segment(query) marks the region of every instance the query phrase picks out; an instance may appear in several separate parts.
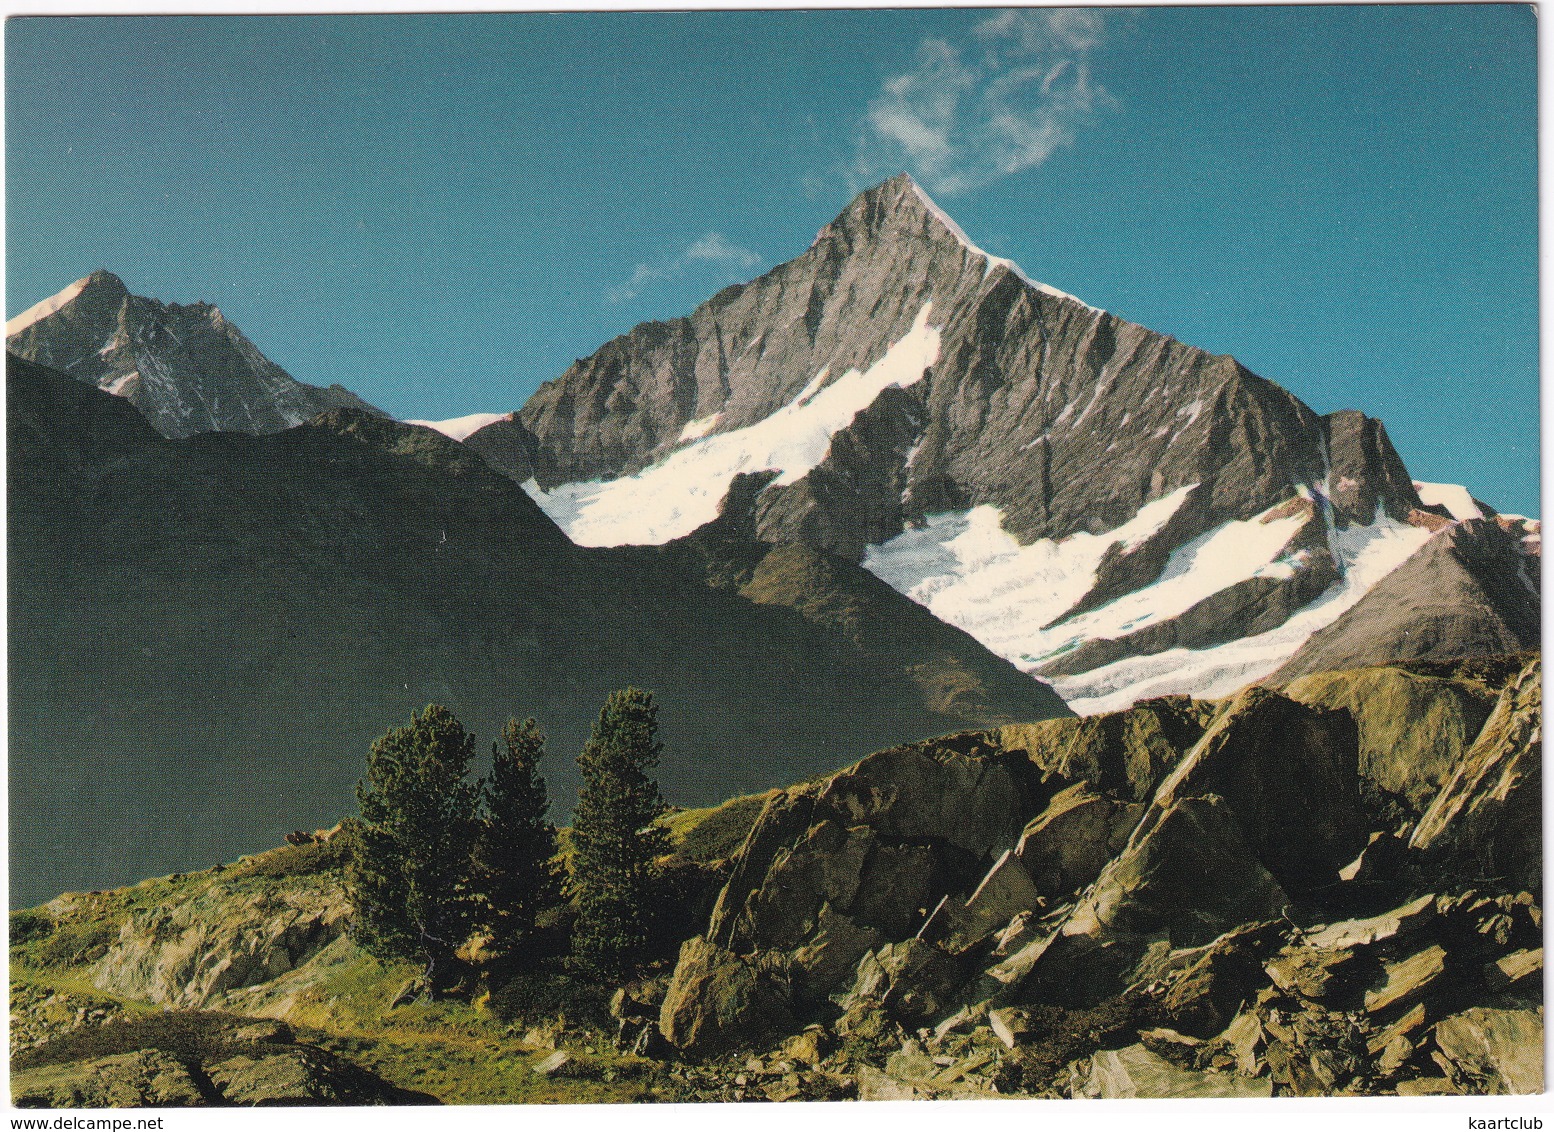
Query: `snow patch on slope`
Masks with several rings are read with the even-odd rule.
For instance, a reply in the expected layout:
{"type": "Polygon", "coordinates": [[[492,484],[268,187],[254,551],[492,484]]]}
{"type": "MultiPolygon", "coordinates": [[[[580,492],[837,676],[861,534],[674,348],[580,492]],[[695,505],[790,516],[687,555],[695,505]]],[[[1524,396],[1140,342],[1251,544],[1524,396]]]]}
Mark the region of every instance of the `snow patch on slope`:
{"type": "Polygon", "coordinates": [[[512,413],[476,413],[440,421],[435,421],[416,419],[403,421],[403,423],[431,428],[456,441],[462,441],[480,429],[498,421],[508,419],[512,413]]]}
{"type": "Polygon", "coordinates": [[[853,368],[825,385],[829,370],[822,370],[795,399],[754,425],[694,440],[639,473],[615,480],[569,483],[546,492],[532,479],[523,486],[545,512],[580,546],[658,545],[688,534],[716,518],[719,506],[736,474],[777,470],[776,485],[794,484],[828,456],[832,436],[846,427],[888,387],[914,385],[938,358],[941,330],[928,324],[931,302],[920,310],[911,329],[865,372],[853,368]]]}
{"type": "Polygon", "coordinates": [[[930,198],[926,192],[914,182],[912,187],[922,204],[966,249],[986,260],[984,280],[999,266],[1007,268],[1029,286],[1047,295],[1077,303],[1092,311],[1100,310],[1070,294],[1034,280],[1028,275],[1013,260],[992,255],[972,242],[961,227],[930,198]]]}
{"type": "Polygon", "coordinates": [[[992,651],[1028,670],[1063,649],[1070,636],[1063,627],[1043,628],[1070,609],[1093,588],[1101,562],[1113,545],[1130,550],[1158,532],[1179,508],[1196,485],[1190,485],[1146,505],[1130,522],[1103,534],[1079,533],[1058,541],[1043,538],[1025,547],[1003,529],[1000,509],[990,505],[929,517],[925,525],[866,549],[862,566],[939,617],[969,633],[992,651]]]}
{"type": "Polygon", "coordinates": [[[37,303],[20,314],[6,322],[5,333],[8,338],[24,330],[35,323],[55,313],[72,301],[86,288],[90,277],[85,277],[74,282],[56,294],[37,303]]]}
{"type": "Polygon", "coordinates": [[[1390,519],[1380,510],[1370,526],[1354,526],[1334,532],[1333,545],[1344,575],[1318,597],[1279,626],[1264,633],[1201,650],[1175,649],[1153,655],[1128,658],[1076,676],[1055,678],[1050,682],[1071,708],[1082,715],[1121,710],[1141,700],[1169,694],[1189,694],[1201,698],[1223,697],[1273,673],[1315,633],[1331,624],[1429,540],[1432,532],[1390,519]]]}
{"type": "Polygon", "coordinates": [[[1444,506],[1453,519],[1461,521],[1484,518],[1483,512],[1473,500],[1468,490],[1463,485],[1430,483],[1415,481],[1413,485],[1422,502],[1429,506],[1444,506]]]}
{"type": "MultiPolygon", "coordinates": [[[[1305,512],[1271,518],[1278,508],[1250,520],[1226,522],[1173,550],[1158,580],[1099,608],[1059,621],[1094,585],[1100,563],[1112,545],[1129,550],[1160,530],[1186,499],[1191,486],[1149,503],[1130,521],[1105,534],[1080,533],[1058,541],[1044,539],[1023,547],[1003,529],[997,507],[931,516],[924,526],[867,549],[862,564],[879,578],[1030,673],[1090,641],[1118,638],[1181,615],[1204,599],[1252,577],[1290,577],[1300,563],[1287,547],[1309,519],[1305,512]]],[[[1154,655],[1127,658],[1079,675],[1051,679],[1052,686],[1077,713],[1088,714],[1119,710],[1145,698],[1177,693],[1209,698],[1225,695],[1273,672],[1316,632],[1330,624],[1429,539],[1430,531],[1394,521],[1379,510],[1373,524],[1332,531],[1331,547],[1342,568],[1343,577],[1277,629],[1203,650],[1176,649],[1154,655]]]]}

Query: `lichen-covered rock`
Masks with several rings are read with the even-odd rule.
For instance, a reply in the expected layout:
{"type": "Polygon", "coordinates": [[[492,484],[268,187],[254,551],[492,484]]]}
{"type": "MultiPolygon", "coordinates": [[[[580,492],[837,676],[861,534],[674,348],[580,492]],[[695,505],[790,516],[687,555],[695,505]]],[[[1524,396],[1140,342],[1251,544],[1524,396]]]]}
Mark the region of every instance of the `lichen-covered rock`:
{"type": "Polygon", "coordinates": [[[794,1023],[789,1007],[789,988],[783,976],[762,966],[760,958],[749,960],[720,947],[701,936],[683,943],[676,968],[661,1008],[659,1027],[664,1038],[683,1053],[698,1057],[718,1054],[791,1029],[794,1023]]]}
{"type": "Polygon", "coordinates": [[[1472,746],[1495,703],[1492,693],[1470,682],[1417,674],[1397,667],[1374,667],[1351,672],[1319,673],[1296,680],[1283,690],[1287,696],[1302,703],[1351,712],[1358,728],[1360,773],[1367,781],[1392,794],[1402,796],[1420,813],[1453,775],[1465,752],[1472,746]]]}
{"type": "Polygon", "coordinates": [[[1051,897],[1073,893],[1093,882],[1106,864],[1121,851],[1145,809],[1142,804],[1119,802],[1097,793],[1084,781],[1055,794],[1045,810],[1026,826],[1016,852],[1039,893],[1051,897]]]}
{"type": "Polygon", "coordinates": [[[198,1106],[212,1103],[183,1062],[163,1050],[149,1049],[134,1052],[16,1072],[11,1081],[12,1103],[20,1108],[121,1108],[144,1107],[167,1108],[198,1106]]]}
{"type": "Polygon", "coordinates": [[[1544,1039],[1542,1009],[1508,1010],[1475,1007],[1440,1021],[1434,1029],[1435,1042],[1448,1065],[1451,1079],[1466,1092],[1496,1094],[1538,1094],[1544,1090],[1543,1051],[1544,1039]]]}
{"type": "Polygon", "coordinates": [[[1370,828],[1359,797],[1358,733],[1349,713],[1305,706],[1265,688],[1253,687],[1232,700],[1194,748],[1161,784],[1151,805],[1157,813],[1181,799],[1213,793],[1221,797],[1259,863],[1292,895],[1303,895],[1337,882],[1339,871],[1365,848],[1370,828]]]}
{"type": "Polygon", "coordinates": [[[1017,991],[1021,999],[1088,1006],[1118,993],[1132,980],[1133,970],[1155,940],[1173,949],[1200,946],[1237,925],[1280,917],[1290,899],[1256,857],[1222,799],[1212,796],[1179,799],[1147,816],[1122,854],[1110,864],[1051,941],[1044,945],[1017,991]]]}
{"type": "Polygon", "coordinates": [[[228,992],[264,983],[289,973],[345,933],[350,908],[339,880],[320,876],[295,884],[245,888],[215,880],[176,904],[137,911],[124,922],[118,938],[93,970],[93,982],[102,989],[130,998],[182,1007],[202,1007],[220,1003],[228,992]]]}
{"type": "Polygon", "coordinates": [[[1082,1096],[1096,1099],[1153,1098],[1272,1097],[1272,1082],[1267,1077],[1251,1079],[1232,1073],[1207,1073],[1180,1068],[1138,1043],[1120,1050],[1097,1051],[1092,1057],[1090,1072],[1083,1086],[1082,1096]]]}
{"type": "Polygon", "coordinates": [[[209,1066],[206,1072],[226,1104],[249,1107],[260,1106],[286,1106],[355,1105],[396,1103],[400,1098],[390,1096],[377,1079],[356,1068],[308,1047],[292,1046],[259,1055],[240,1055],[209,1066]]]}

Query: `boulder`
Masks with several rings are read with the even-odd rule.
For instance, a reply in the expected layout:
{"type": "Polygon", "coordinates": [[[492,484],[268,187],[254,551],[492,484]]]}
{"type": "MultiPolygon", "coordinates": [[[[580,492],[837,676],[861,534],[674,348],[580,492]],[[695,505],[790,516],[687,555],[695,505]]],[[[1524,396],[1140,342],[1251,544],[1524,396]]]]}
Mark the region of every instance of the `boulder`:
{"type": "Polygon", "coordinates": [[[1099,794],[1082,782],[1057,793],[1043,812],[1026,825],[1015,852],[1040,894],[1051,897],[1063,896],[1083,888],[1093,882],[1107,863],[1122,850],[1145,808],[1141,804],[1118,802],[1099,794]]]}
{"type": "Polygon", "coordinates": [[[1449,1076],[1464,1092],[1494,1094],[1536,1094],[1544,1091],[1543,1052],[1544,1035],[1541,1009],[1501,1010],[1476,1006],[1441,1021],[1434,1029],[1435,1042],[1447,1065],[1449,1076]]]}
{"type": "Polygon", "coordinates": [[[1353,860],[1366,845],[1369,829],[1359,793],[1357,730],[1350,714],[1303,705],[1260,686],[1239,694],[1161,785],[1140,828],[1181,799],[1214,794],[1220,797],[1258,861],[1290,895],[1302,896],[1336,883],[1340,869],[1353,860]]]}
{"type": "Polygon", "coordinates": [[[938,907],[919,935],[940,942],[951,951],[963,950],[980,942],[1007,926],[1014,917],[1034,908],[1039,898],[1038,891],[1014,849],[1009,849],[1001,855],[970,896],[963,901],[947,898],[938,907]]]}
{"type": "Polygon", "coordinates": [[[1267,983],[1267,977],[1258,956],[1278,937],[1278,924],[1267,923],[1250,925],[1228,932],[1203,949],[1203,953],[1174,979],[1161,997],[1161,1005],[1180,1030],[1199,1038],[1209,1038],[1222,1032],[1267,983]]]}
{"type": "Polygon", "coordinates": [[[1447,953],[1439,944],[1433,944],[1407,957],[1386,965],[1380,983],[1364,995],[1364,1009],[1374,1017],[1388,1018],[1402,1014],[1438,989],[1447,970],[1447,953]]]}
{"type": "Polygon", "coordinates": [[[211,1104],[183,1062],[163,1050],[147,1049],[140,1051],[17,1072],[11,1079],[12,1104],[20,1108],[108,1109],[141,1107],[172,1108],[211,1104]]]}
{"type": "Polygon", "coordinates": [[[854,1001],[876,1000],[892,1017],[909,1026],[937,1019],[951,1007],[953,997],[964,981],[967,973],[964,963],[935,945],[916,938],[911,938],[898,943],[887,944],[862,958],[852,990],[842,1002],[844,1010],[854,1001]]]}
{"type": "Polygon", "coordinates": [[[683,943],[675,972],[660,1009],[659,1027],[664,1038],[675,1047],[693,1057],[713,1055],[755,1043],[771,1035],[793,1029],[789,989],[786,980],[758,959],[743,958],[699,936],[683,943]]]}
{"type": "Polygon", "coordinates": [[[1181,1068],[1149,1050],[1141,1043],[1121,1049],[1097,1051],[1091,1059],[1090,1073],[1083,1087],[1083,1095],[1095,1099],[1148,1098],[1200,1098],[1223,1097],[1261,1098],[1272,1096],[1272,1082],[1267,1078],[1250,1079],[1236,1074],[1198,1072],[1181,1068]]]}

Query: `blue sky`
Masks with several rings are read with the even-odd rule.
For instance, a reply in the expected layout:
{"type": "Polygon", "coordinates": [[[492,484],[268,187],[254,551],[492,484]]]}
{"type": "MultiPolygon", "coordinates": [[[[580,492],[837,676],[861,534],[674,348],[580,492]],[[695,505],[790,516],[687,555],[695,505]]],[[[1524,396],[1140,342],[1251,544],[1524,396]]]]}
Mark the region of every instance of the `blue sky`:
{"type": "Polygon", "coordinates": [[[1354,406],[1383,419],[1416,478],[1462,482],[1501,509],[1538,514],[1535,20],[1528,5],[1439,6],[531,14],[458,16],[22,19],[7,24],[7,315],[103,265],[140,293],[175,302],[214,301],[272,358],[305,382],[341,382],[397,416],[436,418],[519,407],[537,385],[641,320],[682,315],[715,290],[798,254],[857,189],[906,168],[979,244],[1095,305],[1243,362],[1323,411],[1354,406]]]}

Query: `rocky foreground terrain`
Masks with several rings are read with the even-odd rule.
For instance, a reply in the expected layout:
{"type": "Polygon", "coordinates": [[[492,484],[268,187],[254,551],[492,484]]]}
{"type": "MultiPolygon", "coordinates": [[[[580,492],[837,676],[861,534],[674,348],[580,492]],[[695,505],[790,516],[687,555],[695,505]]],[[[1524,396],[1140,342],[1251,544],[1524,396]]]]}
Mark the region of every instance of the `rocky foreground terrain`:
{"type": "Polygon", "coordinates": [[[1212,703],[1171,696],[1108,715],[967,732],[878,752],[836,775],[666,819],[675,848],[664,863],[680,896],[678,954],[591,1006],[496,982],[472,940],[465,997],[434,1002],[416,997],[408,972],[357,952],[339,871],[346,847],[326,833],[207,872],[161,878],[113,892],[73,893],[12,917],[12,1090],[18,1105],[896,1099],[1008,1096],[1113,1097],[1528,1093],[1542,1090],[1541,661],[1524,655],[1324,673],[1212,703]]]}

